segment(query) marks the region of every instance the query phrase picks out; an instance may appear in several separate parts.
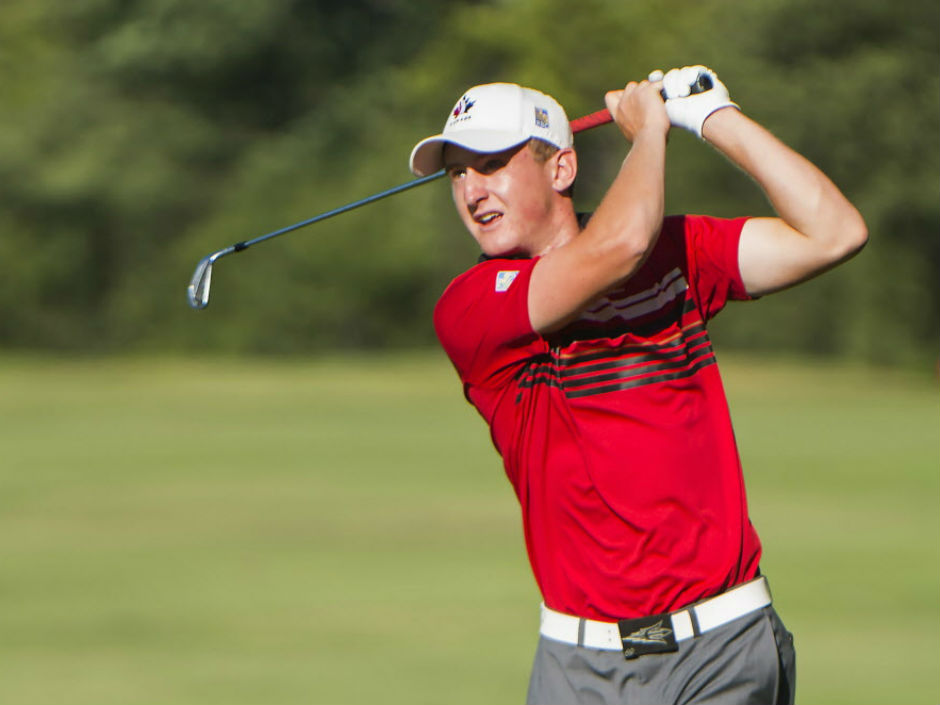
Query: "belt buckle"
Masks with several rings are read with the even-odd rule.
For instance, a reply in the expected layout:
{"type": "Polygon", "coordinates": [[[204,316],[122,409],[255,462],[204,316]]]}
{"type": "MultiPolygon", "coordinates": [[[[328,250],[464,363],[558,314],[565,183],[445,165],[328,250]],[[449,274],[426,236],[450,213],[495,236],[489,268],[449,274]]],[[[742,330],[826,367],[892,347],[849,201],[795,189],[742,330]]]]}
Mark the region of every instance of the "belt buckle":
{"type": "Polygon", "coordinates": [[[618,621],[618,626],[621,637],[623,651],[625,659],[633,659],[645,654],[658,653],[668,653],[678,651],[678,647],[669,613],[664,613],[645,617],[618,621]]]}

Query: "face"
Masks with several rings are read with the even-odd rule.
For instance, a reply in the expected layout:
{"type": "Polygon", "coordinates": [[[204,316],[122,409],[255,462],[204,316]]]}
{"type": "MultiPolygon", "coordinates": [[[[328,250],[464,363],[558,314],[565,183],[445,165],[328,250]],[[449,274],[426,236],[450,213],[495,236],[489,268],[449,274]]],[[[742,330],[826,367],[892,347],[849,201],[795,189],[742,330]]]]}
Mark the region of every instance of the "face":
{"type": "Polygon", "coordinates": [[[545,249],[554,233],[551,224],[554,203],[559,196],[555,188],[553,158],[540,164],[524,144],[498,153],[477,153],[452,144],[446,144],[444,155],[445,168],[449,177],[456,208],[464,224],[486,255],[494,256],[514,254],[537,255],[545,249]]]}

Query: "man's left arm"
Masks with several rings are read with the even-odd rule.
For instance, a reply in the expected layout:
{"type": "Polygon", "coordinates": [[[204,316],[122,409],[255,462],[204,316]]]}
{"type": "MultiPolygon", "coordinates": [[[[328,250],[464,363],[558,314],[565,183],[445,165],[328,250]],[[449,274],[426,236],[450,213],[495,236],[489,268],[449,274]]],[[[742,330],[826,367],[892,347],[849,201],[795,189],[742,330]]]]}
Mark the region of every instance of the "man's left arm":
{"type": "Polygon", "coordinates": [[[765,193],[779,217],[775,218],[752,218],[746,222],[741,233],[739,248],[739,265],[742,279],[749,296],[759,296],[786,288],[811,278],[850,258],[864,246],[868,238],[867,228],[860,214],[828,177],[808,160],[787,146],[760,125],[732,106],[710,113],[701,128],[702,137],[754,179],[765,193]]]}

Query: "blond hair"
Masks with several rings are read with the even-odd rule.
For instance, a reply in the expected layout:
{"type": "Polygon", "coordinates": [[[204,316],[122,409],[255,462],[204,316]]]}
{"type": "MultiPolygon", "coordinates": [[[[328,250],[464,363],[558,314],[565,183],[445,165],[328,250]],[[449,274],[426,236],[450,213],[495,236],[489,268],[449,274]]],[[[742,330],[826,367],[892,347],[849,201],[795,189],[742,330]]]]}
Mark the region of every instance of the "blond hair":
{"type": "MultiPolygon", "coordinates": [[[[536,162],[543,164],[560,150],[557,146],[539,138],[530,138],[526,145],[536,162]]],[[[574,191],[574,183],[562,194],[572,198],[574,191]]]]}
{"type": "Polygon", "coordinates": [[[534,158],[540,163],[544,163],[556,153],[559,151],[559,148],[548,142],[539,138],[530,138],[527,145],[534,158]]]}

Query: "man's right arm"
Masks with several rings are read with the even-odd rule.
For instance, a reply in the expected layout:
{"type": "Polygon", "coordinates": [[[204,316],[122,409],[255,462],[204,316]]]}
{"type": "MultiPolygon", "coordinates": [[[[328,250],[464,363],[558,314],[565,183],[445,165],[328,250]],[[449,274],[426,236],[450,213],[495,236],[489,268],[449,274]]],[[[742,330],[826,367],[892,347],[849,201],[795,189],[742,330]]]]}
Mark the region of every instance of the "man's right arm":
{"type": "Polygon", "coordinates": [[[605,96],[608,108],[626,138],[633,144],[619,172],[585,229],[565,244],[543,255],[533,269],[528,298],[530,321],[534,330],[543,334],[559,329],[577,317],[593,300],[632,275],[640,266],[654,245],[662,223],[664,203],[665,159],[666,140],[670,125],[660,93],[660,83],[629,83],[623,91],[612,91],[605,96]]]}

